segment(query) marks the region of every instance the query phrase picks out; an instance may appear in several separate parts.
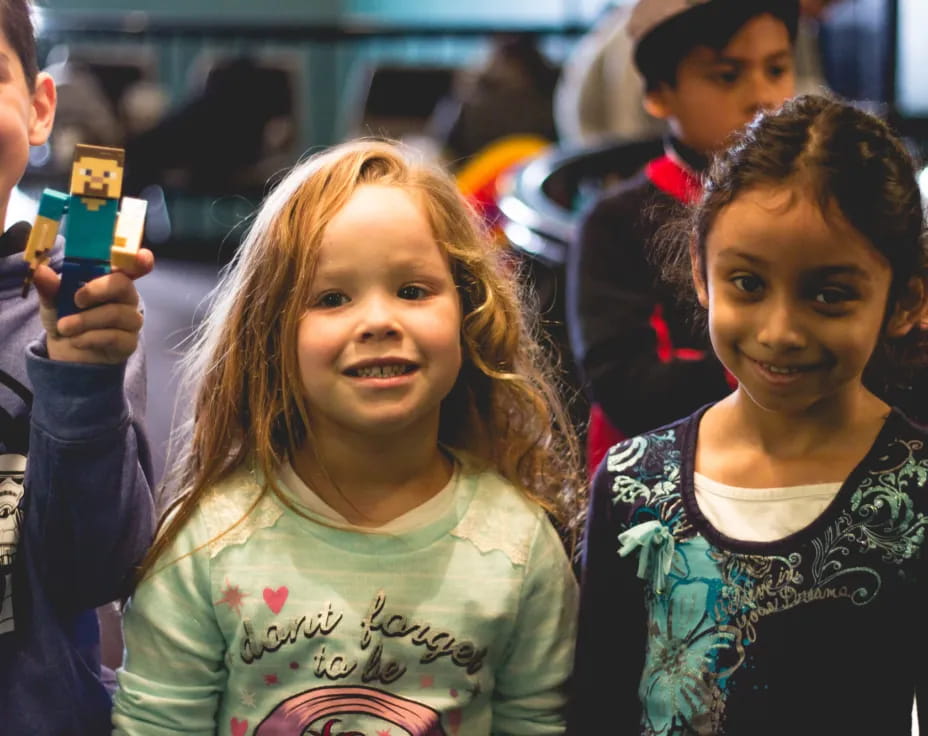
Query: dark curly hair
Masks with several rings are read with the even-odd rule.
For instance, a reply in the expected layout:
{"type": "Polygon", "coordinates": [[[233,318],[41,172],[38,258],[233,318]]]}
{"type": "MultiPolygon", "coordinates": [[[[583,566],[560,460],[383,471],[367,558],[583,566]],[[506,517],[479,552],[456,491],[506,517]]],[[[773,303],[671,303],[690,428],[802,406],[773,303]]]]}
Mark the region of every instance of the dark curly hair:
{"type": "MultiPolygon", "coordinates": [[[[669,225],[655,251],[665,277],[680,288],[683,295],[695,301],[689,252],[691,244],[703,279],[706,275],[706,239],[720,212],[747,191],[770,186],[796,187],[813,198],[826,219],[834,208],[888,260],[892,275],[886,313],[888,319],[893,307],[910,294],[909,283],[914,276],[928,286],[928,254],[925,237],[925,217],[913,159],[899,139],[883,121],[847,103],[831,97],[804,94],[785,103],[779,110],[762,114],[736,136],[730,148],[717,155],[704,181],[703,196],[684,222],[669,225]]],[[[881,395],[907,378],[911,368],[928,364],[928,331],[916,328],[900,339],[882,338],[864,377],[869,388],[881,395]]]]}

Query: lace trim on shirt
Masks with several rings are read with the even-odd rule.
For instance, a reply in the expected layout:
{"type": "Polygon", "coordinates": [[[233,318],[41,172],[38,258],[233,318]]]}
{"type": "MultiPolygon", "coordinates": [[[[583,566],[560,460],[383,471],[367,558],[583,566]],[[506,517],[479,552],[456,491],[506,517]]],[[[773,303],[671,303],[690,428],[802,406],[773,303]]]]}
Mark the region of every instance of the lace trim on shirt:
{"type": "MultiPolygon", "coordinates": [[[[523,566],[527,563],[538,526],[538,518],[542,511],[523,496],[506,481],[492,473],[485,473],[475,477],[478,487],[462,518],[450,534],[470,542],[483,554],[500,550],[513,564],[523,566]]],[[[245,543],[255,531],[273,526],[285,512],[279,503],[270,492],[262,498],[251,512],[244,516],[262,490],[254,471],[241,469],[213,487],[202,499],[201,512],[209,535],[208,552],[211,560],[227,547],[245,543]]]]}
{"type": "Polygon", "coordinates": [[[210,559],[214,558],[227,547],[245,543],[255,531],[273,526],[283,514],[283,509],[271,493],[266,494],[249,513],[245,515],[261,492],[261,487],[253,471],[241,469],[216,485],[204,495],[201,505],[202,514],[209,536],[208,550],[210,559]]]}
{"type": "Polygon", "coordinates": [[[527,563],[538,525],[539,508],[534,506],[509,484],[498,476],[488,473],[479,477],[478,488],[464,515],[455,528],[450,531],[452,535],[470,542],[483,554],[499,551],[506,555],[513,564],[523,566],[527,563]],[[530,506],[533,513],[525,514],[526,506],[530,506]]]}

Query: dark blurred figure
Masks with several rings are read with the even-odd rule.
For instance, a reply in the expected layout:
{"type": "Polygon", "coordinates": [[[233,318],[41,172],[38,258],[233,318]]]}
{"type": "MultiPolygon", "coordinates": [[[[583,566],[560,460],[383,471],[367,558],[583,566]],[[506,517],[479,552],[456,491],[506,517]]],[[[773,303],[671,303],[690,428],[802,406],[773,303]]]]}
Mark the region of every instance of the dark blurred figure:
{"type": "Polygon", "coordinates": [[[553,96],[559,70],[538,48],[535,36],[531,34],[504,34],[495,36],[492,49],[487,59],[476,68],[463,70],[455,83],[452,95],[438,104],[430,128],[453,162],[472,156],[493,142],[512,134],[535,134],[553,142],[556,138],[553,110],[553,96]]]}
{"type": "Polygon", "coordinates": [[[218,65],[209,72],[202,92],[171,113],[153,128],[127,141],[126,154],[132,166],[127,171],[126,190],[132,194],[151,184],[179,186],[190,192],[225,193],[262,187],[265,180],[280,164],[272,156],[291,145],[294,134],[294,108],[290,77],[286,70],[262,65],[250,58],[240,57],[218,65]]]}

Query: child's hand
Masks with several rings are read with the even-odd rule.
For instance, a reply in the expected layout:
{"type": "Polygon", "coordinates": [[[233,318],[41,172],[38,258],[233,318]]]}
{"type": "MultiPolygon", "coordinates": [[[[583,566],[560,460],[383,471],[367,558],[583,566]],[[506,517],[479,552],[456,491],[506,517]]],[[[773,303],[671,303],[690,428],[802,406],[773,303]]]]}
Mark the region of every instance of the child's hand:
{"type": "Polygon", "coordinates": [[[143,248],[139,250],[132,271],[118,270],[90,281],[75,293],[75,304],[85,310],[58,320],[55,304],[60,278],[52,269],[45,265],[38,267],[35,276],[35,285],[39,295],[41,320],[46,331],[49,357],[54,360],[84,363],[117,364],[126,360],[136,349],[143,320],[138,308],[139,298],[133,280],[151,272],[154,262],[152,251],[143,248]]]}

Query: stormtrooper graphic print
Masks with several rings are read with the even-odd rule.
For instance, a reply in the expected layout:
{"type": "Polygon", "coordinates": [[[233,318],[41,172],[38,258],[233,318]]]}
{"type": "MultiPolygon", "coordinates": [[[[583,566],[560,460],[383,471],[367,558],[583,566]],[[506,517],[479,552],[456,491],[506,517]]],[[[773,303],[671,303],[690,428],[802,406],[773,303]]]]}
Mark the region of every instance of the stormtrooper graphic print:
{"type": "Polygon", "coordinates": [[[26,465],[26,457],[16,454],[0,454],[0,634],[8,633],[14,629],[12,598],[12,571],[21,527],[22,513],[23,484],[26,465]]]}

